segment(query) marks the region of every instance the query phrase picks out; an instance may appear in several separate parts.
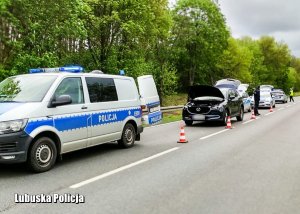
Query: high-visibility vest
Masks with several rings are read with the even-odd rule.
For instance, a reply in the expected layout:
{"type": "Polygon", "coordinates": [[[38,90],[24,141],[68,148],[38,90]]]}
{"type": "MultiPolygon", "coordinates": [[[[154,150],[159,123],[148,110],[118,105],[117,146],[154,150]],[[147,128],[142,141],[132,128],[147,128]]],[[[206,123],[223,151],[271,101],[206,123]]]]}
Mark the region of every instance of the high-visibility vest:
{"type": "Polygon", "coordinates": [[[290,90],[290,96],[294,96],[294,94],[293,90],[290,90]]]}

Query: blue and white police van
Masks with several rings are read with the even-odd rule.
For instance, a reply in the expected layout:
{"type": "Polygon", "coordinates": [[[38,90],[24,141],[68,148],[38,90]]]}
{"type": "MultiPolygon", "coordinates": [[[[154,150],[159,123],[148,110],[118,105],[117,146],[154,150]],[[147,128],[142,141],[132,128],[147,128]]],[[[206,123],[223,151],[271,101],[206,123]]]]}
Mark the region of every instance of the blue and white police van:
{"type": "Polygon", "coordinates": [[[30,169],[36,172],[43,172],[51,169],[62,154],[81,149],[109,142],[117,141],[119,145],[125,148],[133,147],[135,141],[140,140],[140,135],[143,130],[142,123],[153,125],[160,122],[162,118],[159,98],[154,80],[151,75],[143,76],[138,78],[139,91],[133,78],[119,75],[112,75],[93,73],[83,73],[83,68],[77,66],[43,69],[30,69],[30,74],[21,75],[9,77],[0,83],[0,163],[6,163],[27,162],[30,169]]]}

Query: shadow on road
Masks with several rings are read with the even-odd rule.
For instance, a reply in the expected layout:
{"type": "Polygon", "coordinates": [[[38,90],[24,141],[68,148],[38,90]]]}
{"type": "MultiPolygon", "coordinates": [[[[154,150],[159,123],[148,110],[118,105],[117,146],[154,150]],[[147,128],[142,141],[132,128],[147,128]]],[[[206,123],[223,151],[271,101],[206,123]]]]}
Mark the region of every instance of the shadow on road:
{"type": "MultiPolygon", "coordinates": [[[[208,121],[204,122],[194,122],[192,126],[185,126],[191,128],[206,127],[225,127],[225,125],[224,125],[220,122],[211,121],[208,121]]],[[[237,122],[238,122],[235,118],[233,119],[231,119],[231,123],[233,124],[237,122]]]]}
{"type": "MultiPolygon", "coordinates": [[[[62,161],[57,161],[55,168],[46,173],[53,173],[57,169],[61,167],[78,167],[78,163],[89,163],[106,157],[105,154],[115,155],[117,153],[123,154],[130,151],[130,149],[123,149],[119,147],[117,143],[111,142],[113,143],[108,143],[88,148],[72,152],[62,155],[62,161]]],[[[25,163],[21,163],[19,164],[0,164],[0,170],[1,168],[0,176],[0,180],[4,178],[18,177],[23,176],[30,176],[35,174],[28,169],[25,163]]],[[[139,144],[135,144],[134,148],[137,149],[139,148],[139,144]]]]}

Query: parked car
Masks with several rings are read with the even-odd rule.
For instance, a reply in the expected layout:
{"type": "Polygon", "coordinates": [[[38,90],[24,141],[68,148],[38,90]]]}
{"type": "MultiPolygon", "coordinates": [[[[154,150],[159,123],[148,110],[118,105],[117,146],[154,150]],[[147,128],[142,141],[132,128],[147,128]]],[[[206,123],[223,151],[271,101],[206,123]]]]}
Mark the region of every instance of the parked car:
{"type": "MultiPolygon", "coordinates": [[[[260,97],[259,108],[269,107],[269,109],[271,105],[274,109],[276,106],[274,97],[271,94],[271,92],[265,91],[261,91],[260,93],[260,97]]],[[[251,101],[251,105],[254,106],[254,96],[252,96],[251,101]]]]}
{"type": "Polygon", "coordinates": [[[230,88],[237,89],[241,83],[240,81],[235,79],[227,78],[228,79],[223,79],[219,80],[215,83],[215,87],[222,88],[230,88]]]}
{"type": "Polygon", "coordinates": [[[182,117],[186,124],[187,125],[192,125],[194,121],[219,121],[226,125],[227,121],[227,117],[230,115],[232,117],[236,117],[238,121],[242,121],[244,114],[244,109],[242,97],[238,94],[237,90],[229,88],[219,88],[211,86],[205,85],[191,86],[188,95],[188,103],[183,107],[182,117]]]}
{"type": "Polygon", "coordinates": [[[244,110],[244,112],[251,112],[251,98],[248,94],[247,92],[242,92],[244,93],[240,94],[243,100],[244,110]]]}
{"type": "Polygon", "coordinates": [[[276,102],[287,103],[288,101],[288,97],[282,89],[274,89],[272,92],[272,96],[274,97],[275,101],[276,102]]]}
{"type": "Polygon", "coordinates": [[[247,91],[247,90],[249,86],[248,84],[240,84],[238,88],[238,92],[239,94],[243,99],[244,108],[244,112],[250,112],[251,110],[251,99],[246,91],[247,91]]]}

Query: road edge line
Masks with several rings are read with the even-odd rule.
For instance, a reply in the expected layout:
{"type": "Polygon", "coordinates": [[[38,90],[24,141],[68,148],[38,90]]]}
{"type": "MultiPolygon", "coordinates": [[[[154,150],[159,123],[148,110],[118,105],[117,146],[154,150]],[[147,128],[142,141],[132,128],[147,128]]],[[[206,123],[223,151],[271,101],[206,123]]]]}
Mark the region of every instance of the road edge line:
{"type": "Polygon", "coordinates": [[[230,129],[224,129],[224,130],[211,134],[200,138],[200,140],[203,140],[216,135],[220,134],[229,130],[230,129]]]}
{"type": "Polygon", "coordinates": [[[146,162],[164,155],[179,149],[181,147],[175,147],[171,149],[165,151],[143,159],[132,163],[118,168],[114,170],[110,171],[86,180],[70,186],[69,188],[74,189],[76,189],[94,182],[107,177],[113,175],[117,173],[133,167],[146,162]]]}

